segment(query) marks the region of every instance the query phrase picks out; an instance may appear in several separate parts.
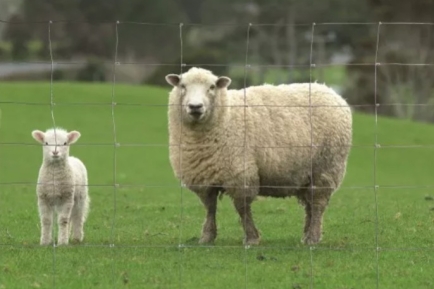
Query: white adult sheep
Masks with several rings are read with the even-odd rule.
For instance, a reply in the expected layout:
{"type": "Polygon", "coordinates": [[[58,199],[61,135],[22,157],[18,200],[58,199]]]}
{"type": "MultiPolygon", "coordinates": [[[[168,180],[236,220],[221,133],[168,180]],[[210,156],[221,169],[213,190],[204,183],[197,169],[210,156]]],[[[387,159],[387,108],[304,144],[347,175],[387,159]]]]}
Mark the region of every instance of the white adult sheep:
{"type": "Polygon", "coordinates": [[[39,171],[37,190],[38,204],[41,226],[41,232],[40,245],[49,245],[52,241],[52,227],[54,212],[56,210],[58,214],[58,224],[59,228],[58,237],[58,245],[66,245],[69,243],[70,225],[72,225],[72,239],[76,242],[81,242],[84,237],[84,232],[83,228],[88,214],[90,199],[88,195],[88,179],[87,170],[84,164],[76,157],[69,156],[69,146],[77,141],[81,135],[79,131],[74,131],[68,132],[61,128],[53,128],[43,132],[35,129],[32,133],[33,138],[43,145],[43,161],[39,171]]]}
{"type": "Polygon", "coordinates": [[[260,244],[260,235],[252,219],[251,204],[256,196],[285,197],[296,196],[305,209],[304,243],[310,245],[320,242],[322,234],[322,219],[331,196],[339,187],[345,175],[348,157],[352,140],[352,112],[346,101],[327,86],[316,83],[306,83],[274,86],[268,85],[254,86],[238,90],[227,90],[232,80],[224,76],[218,77],[208,70],[194,67],[181,75],[170,74],[165,77],[166,81],[174,87],[169,95],[169,106],[168,113],[169,123],[170,161],[176,177],[188,188],[199,196],[207,211],[199,243],[213,242],[217,235],[216,221],[217,197],[220,192],[230,196],[241,219],[245,235],[244,244],[249,245],[260,244]]]}

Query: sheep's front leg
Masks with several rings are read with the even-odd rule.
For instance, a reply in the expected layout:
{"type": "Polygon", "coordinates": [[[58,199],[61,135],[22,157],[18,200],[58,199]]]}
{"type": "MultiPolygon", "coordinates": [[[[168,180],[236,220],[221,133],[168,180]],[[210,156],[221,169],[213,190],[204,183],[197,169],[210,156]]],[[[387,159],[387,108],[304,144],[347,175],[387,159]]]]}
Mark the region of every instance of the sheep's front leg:
{"type": "Polygon", "coordinates": [[[69,197],[59,206],[58,213],[58,224],[59,230],[58,241],[58,245],[67,245],[69,241],[69,232],[70,232],[69,228],[71,216],[72,209],[74,204],[73,198],[69,197]]]}
{"type": "Polygon", "coordinates": [[[217,205],[218,189],[214,188],[210,188],[206,193],[200,194],[199,193],[199,197],[205,207],[207,212],[205,221],[202,228],[202,234],[198,244],[210,243],[214,242],[217,235],[216,216],[217,205]]]}
{"type": "Polygon", "coordinates": [[[260,236],[258,231],[254,223],[251,210],[251,204],[255,198],[252,197],[235,197],[233,200],[234,205],[240,217],[243,227],[245,234],[244,245],[258,245],[260,242],[260,236]]]}
{"type": "Polygon", "coordinates": [[[38,198],[38,208],[40,219],[41,227],[41,231],[40,244],[43,245],[49,245],[52,241],[52,227],[54,210],[52,206],[45,200],[40,198],[38,198]]]}

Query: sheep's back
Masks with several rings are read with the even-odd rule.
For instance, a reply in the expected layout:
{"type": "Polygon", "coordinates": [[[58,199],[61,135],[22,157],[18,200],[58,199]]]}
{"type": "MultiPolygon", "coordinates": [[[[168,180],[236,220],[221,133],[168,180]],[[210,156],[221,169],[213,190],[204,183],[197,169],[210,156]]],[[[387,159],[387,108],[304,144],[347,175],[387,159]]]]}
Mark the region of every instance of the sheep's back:
{"type": "MultiPolygon", "coordinates": [[[[335,150],[340,150],[342,162],[346,158],[349,148],[341,148],[351,144],[351,138],[352,122],[351,111],[346,101],[327,86],[315,83],[303,83],[277,86],[267,85],[249,87],[246,91],[246,99],[247,107],[244,108],[244,90],[230,90],[228,96],[231,106],[231,117],[229,121],[236,125],[231,125],[238,130],[237,135],[245,135],[247,143],[250,149],[245,151],[251,152],[258,166],[260,175],[265,178],[272,175],[274,183],[284,182],[288,184],[288,178],[291,178],[290,182],[297,183],[302,182],[306,179],[311,167],[311,149],[313,158],[313,165],[326,161],[335,161],[328,158],[321,160],[325,152],[331,153],[335,150]]],[[[240,137],[240,142],[244,142],[240,137]]]]}

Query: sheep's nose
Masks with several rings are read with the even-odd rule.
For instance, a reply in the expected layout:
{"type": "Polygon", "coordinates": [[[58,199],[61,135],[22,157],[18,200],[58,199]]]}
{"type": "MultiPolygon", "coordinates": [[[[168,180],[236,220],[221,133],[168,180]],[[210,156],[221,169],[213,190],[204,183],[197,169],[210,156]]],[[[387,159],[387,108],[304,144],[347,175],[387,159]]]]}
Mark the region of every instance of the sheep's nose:
{"type": "Polygon", "coordinates": [[[54,155],[58,155],[58,151],[53,151],[52,154],[54,155]]]}
{"type": "Polygon", "coordinates": [[[200,110],[203,106],[203,104],[190,104],[187,106],[191,109],[189,110],[196,111],[200,110]]]}

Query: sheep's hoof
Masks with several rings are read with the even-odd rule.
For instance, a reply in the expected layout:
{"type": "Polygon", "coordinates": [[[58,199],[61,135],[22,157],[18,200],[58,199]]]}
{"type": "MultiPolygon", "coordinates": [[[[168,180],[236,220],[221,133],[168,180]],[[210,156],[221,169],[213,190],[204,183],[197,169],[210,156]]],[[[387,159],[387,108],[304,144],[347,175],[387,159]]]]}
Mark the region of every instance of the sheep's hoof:
{"type": "Polygon", "coordinates": [[[52,242],[48,240],[41,240],[40,243],[41,246],[46,246],[51,245],[52,242]]]}
{"type": "Polygon", "coordinates": [[[216,237],[215,235],[211,234],[203,234],[200,239],[198,243],[201,244],[213,244],[216,237]]]}
{"type": "Polygon", "coordinates": [[[322,235],[318,234],[307,233],[301,241],[306,245],[313,245],[318,244],[321,240],[321,236],[322,235]]]}
{"type": "Polygon", "coordinates": [[[258,237],[256,238],[247,238],[243,240],[243,244],[246,245],[250,246],[251,245],[259,245],[260,243],[260,238],[258,237]]]}

